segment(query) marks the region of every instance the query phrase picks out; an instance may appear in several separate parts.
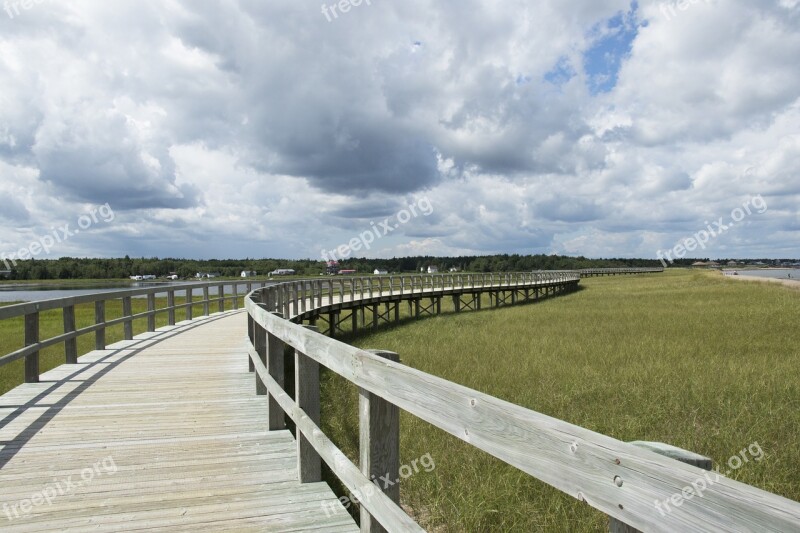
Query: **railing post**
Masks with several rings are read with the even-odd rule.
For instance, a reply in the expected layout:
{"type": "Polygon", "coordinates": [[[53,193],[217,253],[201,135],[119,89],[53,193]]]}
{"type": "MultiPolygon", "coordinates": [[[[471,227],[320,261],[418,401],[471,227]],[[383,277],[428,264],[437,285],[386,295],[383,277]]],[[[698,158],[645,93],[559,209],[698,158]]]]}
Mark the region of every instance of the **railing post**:
{"type": "Polygon", "coordinates": [[[187,288],[185,291],[185,319],[190,322],[193,318],[193,289],[187,288]]]}
{"type": "MultiPolygon", "coordinates": [[[[261,324],[254,320],[253,343],[254,349],[258,355],[262,363],[268,368],[267,355],[267,333],[265,329],[261,324]]],[[[267,395],[267,388],[257,373],[255,374],[256,384],[256,394],[259,396],[267,395]]],[[[258,306],[268,312],[270,311],[265,304],[259,304],[258,306]]]]}
{"type": "Polygon", "coordinates": [[[175,325],[175,308],[174,310],[175,302],[175,290],[171,290],[167,292],[168,308],[168,325],[173,326],[175,325]]]}
{"type": "MultiPolygon", "coordinates": [[[[95,324],[97,325],[105,323],[105,301],[101,300],[95,301],[95,324]]],[[[95,331],[95,350],[105,350],[106,346],[105,337],[105,327],[103,326],[95,331]]]]}
{"type": "MultiPolygon", "coordinates": [[[[63,308],[63,313],[64,333],[71,333],[76,331],[75,312],[74,306],[68,306],[63,308]]],[[[65,358],[66,364],[77,364],[78,355],[77,346],[77,338],[73,338],[65,341],[65,358]]]]}
{"type": "MultiPolygon", "coordinates": [[[[399,450],[400,416],[399,408],[367,390],[359,389],[359,422],[360,440],[359,465],[362,473],[369,479],[378,479],[400,480],[399,450]]],[[[387,531],[368,512],[365,507],[361,505],[361,532],[375,533],[387,531]]],[[[399,482],[387,488],[380,482],[380,489],[393,501],[399,505],[400,501],[400,487],[399,482]]],[[[393,352],[374,350],[370,350],[374,355],[399,363],[399,355],[393,352]]]]}
{"type": "Polygon", "coordinates": [[[147,328],[148,332],[154,332],[156,328],[156,318],[155,314],[156,304],[156,297],[155,293],[147,294],[147,310],[149,314],[147,320],[147,328]]]}
{"type": "Polygon", "coordinates": [[[233,286],[233,307],[234,311],[239,309],[238,294],[238,285],[234,281],[233,286]]]}
{"type": "MultiPolygon", "coordinates": [[[[664,443],[652,442],[635,441],[630,444],[676,460],[709,471],[712,469],[712,460],[709,458],[690,451],[684,450],[664,443]]],[[[641,531],[612,517],[609,517],[609,533],[642,533],[641,531]]]]}
{"type": "Polygon", "coordinates": [[[225,299],[224,284],[217,287],[218,297],[218,312],[222,314],[225,310],[225,299]]]}
{"type": "MultiPolygon", "coordinates": [[[[267,331],[267,357],[266,366],[270,375],[278,384],[281,388],[285,388],[284,353],[284,342],[279,338],[267,331]]],[[[270,431],[275,430],[281,430],[285,429],[285,416],[283,411],[277,401],[270,394],[268,404],[268,428],[270,431]]],[[[277,318],[283,318],[283,315],[279,313],[273,313],[277,318]]]]}
{"type": "MultiPolygon", "coordinates": [[[[35,312],[30,314],[26,314],[24,320],[25,324],[24,335],[25,346],[36,345],[39,341],[39,312],[35,312]]],[[[25,356],[25,383],[39,383],[39,366],[40,352],[36,351],[25,356]]]]}
{"type": "MultiPolygon", "coordinates": [[[[255,349],[255,331],[256,333],[255,325],[255,321],[250,313],[248,313],[248,336],[251,347],[252,345],[255,349]]],[[[252,374],[255,370],[255,366],[251,358],[248,353],[248,371],[252,374]]]]}
{"type": "Polygon", "coordinates": [[[209,316],[210,314],[209,300],[210,296],[209,292],[209,288],[207,285],[203,287],[203,310],[204,316],[209,316]]]}
{"type": "MultiPolygon", "coordinates": [[[[304,411],[311,421],[319,426],[321,422],[320,409],[320,392],[319,363],[296,349],[295,352],[295,393],[297,406],[304,411]]],[[[300,483],[312,483],[321,481],[321,459],[308,440],[299,430],[296,437],[298,461],[297,469],[300,483]]],[[[314,332],[319,332],[315,326],[305,326],[305,328],[314,332]]]]}
{"type": "MultiPolygon", "coordinates": [[[[123,322],[124,340],[133,340],[133,329],[132,318],[123,322]]],[[[122,301],[123,313],[123,317],[132,317],[132,304],[131,297],[123,297],[122,301]]]]}

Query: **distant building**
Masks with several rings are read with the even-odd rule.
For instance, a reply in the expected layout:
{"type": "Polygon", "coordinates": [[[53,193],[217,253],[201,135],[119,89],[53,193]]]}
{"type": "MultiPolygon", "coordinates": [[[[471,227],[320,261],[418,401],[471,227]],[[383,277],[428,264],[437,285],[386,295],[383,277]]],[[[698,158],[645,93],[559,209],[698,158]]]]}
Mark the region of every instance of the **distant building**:
{"type": "Polygon", "coordinates": [[[0,277],[10,277],[11,273],[11,270],[0,270],[0,277]]]}
{"type": "Polygon", "coordinates": [[[209,279],[218,277],[221,275],[218,273],[197,273],[195,277],[199,279],[209,279]]]}
{"type": "Polygon", "coordinates": [[[387,270],[379,269],[375,269],[373,273],[375,275],[387,275],[388,273],[388,271],[387,270]]]}
{"type": "Polygon", "coordinates": [[[428,266],[427,271],[428,274],[431,274],[438,273],[438,267],[434,266],[428,266]]]}
{"type": "Polygon", "coordinates": [[[286,276],[293,275],[297,272],[293,269],[277,269],[269,273],[270,276],[286,276]]]}
{"type": "Polygon", "coordinates": [[[353,275],[357,273],[357,270],[353,269],[343,269],[338,271],[339,275],[353,275]]]}
{"type": "Polygon", "coordinates": [[[451,267],[449,270],[449,272],[453,273],[460,272],[460,269],[457,267],[451,267]]]}
{"type": "Polygon", "coordinates": [[[335,275],[339,273],[340,269],[338,262],[334,260],[331,260],[327,262],[326,267],[326,273],[329,275],[335,275]]]}
{"type": "Polygon", "coordinates": [[[158,276],[154,275],[143,275],[142,278],[144,280],[156,280],[158,276]]]}
{"type": "Polygon", "coordinates": [[[134,275],[130,276],[130,279],[134,281],[141,281],[145,278],[143,276],[139,275],[134,275]]]}
{"type": "Polygon", "coordinates": [[[699,261],[694,263],[691,266],[695,268],[719,268],[720,264],[714,261],[706,262],[699,261]]]}
{"type": "Polygon", "coordinates": [[[241,273],[241,277],[244,278],[250,278],[258,276],[256,275],[258,274],[254,271],[242,271],[241,273]]]}
{"type": "Polygon", "coordinates": [[[166,277],[167,279],[174,280],[178,280],[179,278],[178,274],[175,272],[170,272],[166,277]]]}

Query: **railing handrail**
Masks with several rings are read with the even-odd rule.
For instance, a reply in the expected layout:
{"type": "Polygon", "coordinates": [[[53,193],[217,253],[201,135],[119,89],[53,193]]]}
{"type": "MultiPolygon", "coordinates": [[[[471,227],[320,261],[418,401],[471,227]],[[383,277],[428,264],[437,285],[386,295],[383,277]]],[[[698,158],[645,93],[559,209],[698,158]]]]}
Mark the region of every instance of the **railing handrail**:
{"type": "MultiPolygon", "coordinates": [[[[340,375],[360,388],[583,501],[609,515],[639,529],[665,531],[681,529],[734,531],[742,527],[755,530],[788,530],[800,521],[800,503],[720,476],[707,486],[701,498],[683,498],[682,506],[673,506],[668,514],[660,515],[653,503],[666,501],[705,476],[702,470],[581,427],[530,410],[375,355],[312,331],[274,312],[285,309],[284,295],[307,296],[293,281],[251,292],[244,302],[251,321],[266,335],[249,352],[254,362],[268,354],[283,353],[284,344],[294,348],[297,358],[308,358],[340,375]]],[[[257,364],[255,370],[272,398],[281,397],[278,403],[298,424],[298,439],[306,438],[323,457],[331,457],[330,443],[315,424],[307,424],[308,414],[288,397],[267,365],[257,364]]],[[[350,490],[362,490],[371,480],[355,478],[338,463],[331,467],[350,490]]],[[[367,498],[360,501],[368,511],[377,513],[389,520],[382,505],[367,498]]],[[[492,287],[503,287],[504,280],[513,279],[502,274],[498,282],[493,274],[488,276],[492,287]]],[[[372,298],[362,283],[358,299],[368,301],[372,298]]],[[[568,273],[551,274],[552,278],[569,277],[568,273]]],[[[311,307],[315,306],[315,292],[311,289],[311,307]]],[[[400,527],[394,521],[384,527],[400,527]]]]}
{"type": "Polygon", "coordinates": [[[217,287],[221,285],[230,286],[235,284],[239,286],[250,284],[256,284],[271,283],[271,281],[260,281],[251,279],[247,281],[222,280],[215,282],[199,282],[175,284],[167,284],[157,287],[148,287],[132,289],[124,289],[105,292],[101,292],[36,301],[24,302],[0,307],[0,320],[18,317],[35,312],[40,312],[57,309],[61,309],[68,306],[92,303],[103,300],[112,300],[130,297],[146,296],[152,294],[165,294],[171,291],[180,291],[217,287]]]}
{"type": "Polygon", "coordinates": [[[133,339],[133,321],[141,319],[148,319],[147,331],[155,331],[156,323],[155,317],[161,313],[167,313],[169,325],[175,325],[175,310],[185,309],[187,320],[193,317],[192,307],[199,305],[203,306],[203,316],[210,315],[210,304],[217,301],[219,313],[223,311],[227,302],[232,300],[234,309],[239,309],[238,300],[247,293],[238,293],[238,287],[244,286],[249,292],[255,286],[264,287],[269,281],[239,280],[218,280],[220,281],[177,284],[96,293],[23,303],[0,307],[0,320],[24,317],[25,338],[23,347],[10,353],[0,356],[0,367],[25,358],[25,383],[33,383],[39,381],[39,356],[41,350],[64,342],[66,363],[76,363],[78,358],[77,347],[77,338],[94,333],[96,337],[95,349],[105,349],[105,329],[122,324],[125,340],[133,339]],[[40,338],[40,312],[61,310],[64,318],[64,333],[45,339],[40,338]],[[77,329],[76,324],[75,307],[80,304],[95,304],[95,324],[77,329]],[[122,317],[106,320],[106,303],[115,300],[122,302],[122,317]],[[132,313],[132,298],[147,296],[147,310],[139,313],[132,313]],[[156,308],[156,296],[161,294],[167,295],[168,306],[156,308]],[[186,301],[180,304],[175,303],[175,293],[183,293],[186,301]],[[199,289],[203,292],[202,299],[193,299],[193,292],[199,289]],[[232,286],[232,294],[226,295],[224,290],[232,286]],[[211,288],[217,288],[217,294],[211,296],[211,288]]]}

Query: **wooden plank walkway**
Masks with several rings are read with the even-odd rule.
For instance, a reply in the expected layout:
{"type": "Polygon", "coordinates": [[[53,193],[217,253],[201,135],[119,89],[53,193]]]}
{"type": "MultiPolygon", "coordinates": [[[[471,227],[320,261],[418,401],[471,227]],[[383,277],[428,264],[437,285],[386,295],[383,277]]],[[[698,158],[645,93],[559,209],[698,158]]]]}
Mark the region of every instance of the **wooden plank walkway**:
{"type": "Polygon", "coordinates": [[[78,365],[63,365],[42,375],[40,384],[23,384],[0,398],[0,531],[132,531],[141,530],[244,531],[314,531],[347,532],[359,530],[345,510],[326,516],[322,506],[338,505],[332,490],[324,483],[298,484],[295,440],[288,431],[267,432],[267,399],[255,395],[254,375],[248,372],[246,313],[239,311],[206,317],[142,335],[81,357],[78,365]]]}

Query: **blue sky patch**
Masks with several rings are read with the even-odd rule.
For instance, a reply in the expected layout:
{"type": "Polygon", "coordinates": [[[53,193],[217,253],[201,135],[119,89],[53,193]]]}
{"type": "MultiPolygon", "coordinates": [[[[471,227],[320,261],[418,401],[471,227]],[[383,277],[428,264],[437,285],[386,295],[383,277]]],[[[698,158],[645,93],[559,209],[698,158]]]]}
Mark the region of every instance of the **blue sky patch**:
{"type": "Polygon", "coordinates": [[[621,12],[609,19],[596,25],[590,32],[590,38],[591,46],[583,53],[583,61],[589,89],[592,95],[610,92],[616,86],[620,69],[624,60],[630,53],[633,42],[637,36],[640,25],[644,25],[638,20],[638,2],[633,1],[629,10],[626,14],[621,12]]]}

